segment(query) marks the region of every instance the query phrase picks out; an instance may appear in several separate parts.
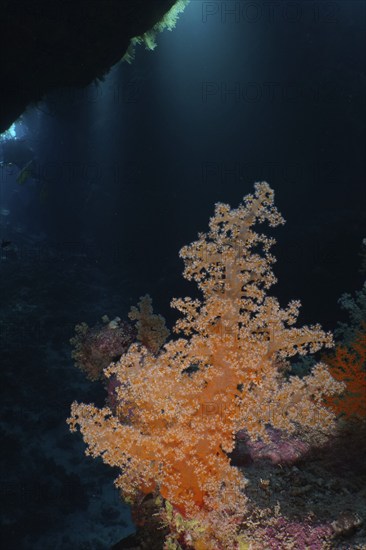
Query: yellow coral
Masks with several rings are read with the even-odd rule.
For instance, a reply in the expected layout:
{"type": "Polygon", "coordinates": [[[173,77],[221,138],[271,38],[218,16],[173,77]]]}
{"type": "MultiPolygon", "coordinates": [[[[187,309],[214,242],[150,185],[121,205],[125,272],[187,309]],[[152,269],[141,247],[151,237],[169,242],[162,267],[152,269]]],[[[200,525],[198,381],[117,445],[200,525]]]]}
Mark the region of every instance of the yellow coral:
{"type": "Polygon", "coordinates": [[[192,546],[209,548],[234,547],[239,519],[245,508],[245,478],[231,465],[227,454],[233,450],[235,433],[244,427],[252,438],[266,437],[266,424],[291,432],[314,429],[331,430],[334,424],[334,414],[323,406],[324,396],[338,393],[342,385],[331,377],[325,365],[319,363],[310,375],[301,379],[294,376],[287,380],[278,368],[279,362],[298,353],[305,354],[333,344],[331,335],[322,331],[319,325],[294,328],[300,303],[294,300],[285,308],[281,308],[276,298],[267,295],[268,290],[276,280],[271,268],[275,260],[269,251],[275,240],[253,230],[254,224],[267,221],[271,227],[284,222],[274,203],[274,193],[266,182],[255,184],[255,194],[247,196],[236,210],[225,204],[218,204],[210,221],[210,231],[179,252],[185,263],[184,276],[195,281],[203,295],[203,300],[175,299],[172,303],[183,315],[174,328],[183,337],[168,341],[158,355],[138,344],[132,345],[119,362],[110,366],[105,372],[106,376],[114,376],[118,381],[118,417],[109,409],[74,403],[70,423],[72,429],[80,428],[92,456],[102,456],[105,463],[122,468],[116,483],[124,495],[132,499],[140,492],[159,492],[186,519],[197,519],[205,528],[205,536],[192,533],[192,546]]]}

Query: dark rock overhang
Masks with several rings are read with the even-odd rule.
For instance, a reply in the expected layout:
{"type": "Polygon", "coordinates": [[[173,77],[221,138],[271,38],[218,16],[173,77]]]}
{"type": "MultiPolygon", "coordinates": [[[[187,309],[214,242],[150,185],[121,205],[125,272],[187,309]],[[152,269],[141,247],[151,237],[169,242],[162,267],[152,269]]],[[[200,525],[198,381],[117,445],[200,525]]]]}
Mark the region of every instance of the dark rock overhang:
{"type": "Polygon", "coordinates": [[[141,35],[153,27],[175,3],[176,0],[0,0],[1,71],[0,75],[0,133],[6,130],[24,111],[28,105],[40,101],[44,95],[55,89],[65,87],[85,87],[96,79],[102,78],[125,54],[132,37],[141,35]]]}

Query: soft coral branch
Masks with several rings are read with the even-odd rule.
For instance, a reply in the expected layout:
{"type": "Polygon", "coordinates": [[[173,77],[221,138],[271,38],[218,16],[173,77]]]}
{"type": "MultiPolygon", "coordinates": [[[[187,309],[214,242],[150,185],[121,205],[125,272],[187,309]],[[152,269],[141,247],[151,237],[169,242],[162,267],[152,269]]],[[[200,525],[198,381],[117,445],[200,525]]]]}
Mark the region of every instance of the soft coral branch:
{"type": "Polygon", "coordinates": [[[330,432],[334,426],[334,414],[323,405],[323,398],[339,392],[343,386],[332,377],[324,364],[318,364],[310,375],[302,378],[285,376],[279,365],[297,353],[304,354],[332,344],[332,337],[318,326],[295,328],[300,302],[293,301],[283,310],[276,299],[266,294],[276,279],[271,269],[275,260],[270,251],[275,240],[255,231],[256,224],[266,222],[273,227],[284,222],[274,203],[274,193],[266,182],[255,184],[255,193],[247,196],[237,210],[221,203],[217,205],[206,234],[200,234],[198,240],[182,249],[180,254],[185,263],[184,276],[196,282],[202,293],[202,300],[176,299],[172,303],[183,315],[174,328],[182,337],[167,342],[158,354],[139,344],[132,345],[119,361],[104,371],[106,376],[115,377],[118,407],[113,411],[107,408],[100,410],[91,405],[73,404],[70,422],[72,429],[79,427],[92,455],[101,457],[109,464],[121,467],[121,474],[116,483],[129,498],[142,492],[158,492],[188,519],[198,519],[205,529],[192,533],[192,546],[196,548],[235,547],[235,530],[228,518],[244,512],[246,500],[244,494],[245,480],[236,468],[231,465],[228,455],[234,448],[235,434],[244,428],[252,439],[268,439],[266,428],[268,424],[289,432],[319,430],[330,432]]]}

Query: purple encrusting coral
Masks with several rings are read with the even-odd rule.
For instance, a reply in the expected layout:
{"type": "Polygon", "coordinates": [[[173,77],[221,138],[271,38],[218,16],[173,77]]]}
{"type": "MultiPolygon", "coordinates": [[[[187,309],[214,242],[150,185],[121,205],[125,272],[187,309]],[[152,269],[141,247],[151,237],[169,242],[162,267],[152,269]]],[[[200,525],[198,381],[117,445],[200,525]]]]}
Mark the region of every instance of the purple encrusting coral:
{"type": "Polygon", "coordinates": [[[283,548],[296,548],[296,550],[320,550],[324,549],[325,545],[334,534],[331,525],[326,523],[315,525],[308,522],[291,522],[281,516],[276,523],[266,528],[264,536],[266,548],[276,550],[283,548]]]}
{"type": "Polygon", "coordinates": [[[245,430],[241,430],[236,434],[237,446],[232,456],[233,461],[237,465],[246,465],[259,460],[268,460],[274,464],[289,465],[293,464],[309,452],[310,448],[309,444],[293,436],[286,436],[281,430],[267,427],[266,430],[271,442],[266,443],[260,439],[257,441],[251,440],[245,430]]]}
{"type": "Polygon", "coordinates": [[[76,335],[70,340],[74,347],[72,355],[76,362],[76,366],[82,370],[90,380],[94,381],[102,378],[104,369],[113,361],[118,360],[128,349],[130,345],[136,338],[136,330],[129,322],[123,321],[117,317],[112,321],[105,315],[103,323],[98,323],[91,328],[85,323],[75,326],[76,335]]]}

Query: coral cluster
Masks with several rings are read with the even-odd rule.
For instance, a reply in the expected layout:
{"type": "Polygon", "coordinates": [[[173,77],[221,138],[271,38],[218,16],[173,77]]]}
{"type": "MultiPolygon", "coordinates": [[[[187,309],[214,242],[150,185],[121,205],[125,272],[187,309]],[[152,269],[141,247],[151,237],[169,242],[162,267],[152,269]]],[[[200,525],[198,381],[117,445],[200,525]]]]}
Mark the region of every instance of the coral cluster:
{"type": "MultiPolygon", "coordinates": [[[[289,358],[332,346],[332,337],[318,325],[295,327],[301,303],[292,300],[284,309],[268,291],[276,281],[271,267],[275,260],[270,251],[275,240],[257,231],[257,224],[267,222],[272,228],[285,222],[274,204],[274,193],[266,182],[255,184],[255,193],[248,195],[236,210],[223,203],[217,204],[207,232],[199,235],[199,239],[179,252],[185,263],[184,276],[196,282],[203,299],[175,298],[171,304],[183,314],[173,329],[180,337],[170,340],[158,351],[140,343],[133,343],[119,360],[104,370],[104,375],[114,380],[116,406],[99,409],[92,404],[73,403],[69,422],[71,430],[79,428],[87,445],[87,455],[101,456],[104,462],[121,470],[116,482],[125,499],[135,503],[143,495],[152,494],[161,499],[161,517],[172,529],[165,548],[179,548],[179,544],[197,549],[248,548],[244,533],[240,533],[240,523],[247,506],[245,491],[246,481],[242,474],[231,462],[229,455],[234,450],[235,436],[242,429],[252,441],[271,442],[267,428],[280,430],[292,437],[300,435],[310,441],[313,434],[330,434],[335,427],[335,414],[323,404],[325,399],[340,393],[345,385],[332,377],[324,363],[317,363],[310,374],[301,378],[286,375],[289,358]]],[[[132,317],[138,319],[139,313],[133,309],[132,317]]]]}
{"type": "Polygon", "coordinates": [[[132,63],[135,57],[135,49],[136,45],[143,44],[145,45],[145,49],[150,50],[154,50],[157,46],[157,35],[166,29],[172,31],[175,27],[180,14],[184,11],[190,0],[177,0],[170,9],[163,17],[163,18],[150,29],[140,36],[136,36],[132,38],[129,47],[122,60],[126,61],[130,64],[132,63]]]}
{"type": "Polygon", "coordinates": [[[113,361],[117,359],[128,350],[129,346],[136,339],[136,332],[132,325],[118,318],[111,320],[106,316],[102,319],[103,323],[98,323],[91,328],[85,323],[78,324],[75,328],[75,336],[69,340],[74,348],[72,354],[76,366],[83,371],[89,380],[95,381],[100,379],[103,375],[103,370],[113,361]]]}
{"type": "Polygon", "coordinates": [[[329,397],[326,401],[337,415],[344,415],[348,419],[366,419],[366,326],[365,324],[363,330],[356,334],[354,339],[349,346],[338,345],[334,353],[327,360],[331,372],[335,379],[344,382],[346,386],[344,393],[339,396],[329,397]]]}

